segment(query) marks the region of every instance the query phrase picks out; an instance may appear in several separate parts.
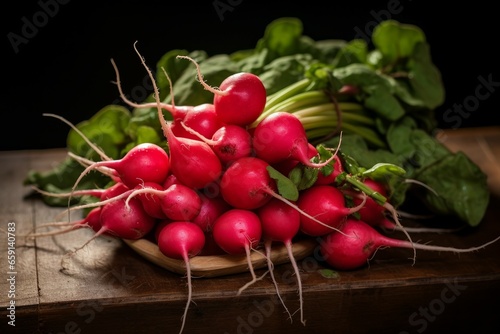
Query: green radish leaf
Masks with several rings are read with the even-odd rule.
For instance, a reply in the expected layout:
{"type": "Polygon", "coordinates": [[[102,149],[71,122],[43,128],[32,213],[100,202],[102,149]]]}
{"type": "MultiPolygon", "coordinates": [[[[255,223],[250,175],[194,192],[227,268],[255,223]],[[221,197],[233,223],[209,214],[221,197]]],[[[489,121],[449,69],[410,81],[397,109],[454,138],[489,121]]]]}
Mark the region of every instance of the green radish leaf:
{"type": "Polygon", "coordinates": [[[155,129],[149,126],[137,126],[135,133],[135,141],[131,142],[125,146],[124,150],[122,151],[122,155],[124,155],[131,149],[135,146],[142,143],[153,143],[163,147],[166,147],[164,140],[158,133],[155,129]]]}
{"type": "Polygon", "coordinates": [[[387,163],[378,163],[361,173],[364,176],[369,177],[375,180],[385,179],[388,176],[394,176],[392,175],[400,176],[404,176],[407,172],[401,167],[393,164],[387,163]]]}
{"type": "Polygon", "coordinates": [[[420,43],[415,46],[413,57],[408,65],[411,79],[410,80],[410,84],[416,97],[424,102],[429,109],[434,109],[443,104],[445,99],[445,91],[440,71],[433,63],[431,58],[429,45],[425,43],[420,43]]]}
{"type": "MultiPolygon", "coordinates": [[[[321,144],[320,144],[316,146],[316,149],[319,155],[319,159],[318,157],[314,157],[313,161],[316,163],[330,159],[333,155],[333,153],[329,150],[327,150],[325,146],[321,144]]],[[[332,163],[330,163],[320,168],[321,172],[324,176],[328,176],[334,171],[334,167],[332,163]]]]}
{"type": "Polygon", "coordinates": [[[303,31],[303,25],[300,19],[292,17],[283,17],[269,23],[264,32],[264,36],[258,40],[255,50],[259,51],[263,49],[268,49],[272,59],[282,56],[293,54],[298,50],[303,31]]]}
{"type": "MultiPolygon", "coordinates": [[[[116,105],[110,105],[101,109],[88,120],[79,123],[76,126],[88,139],[99,147],[109,156],[113,158],[119,158],[121,147],[127,143],[130,139],[125,130],[130,119],[131,115],[128,109],[122,106],[116,105]]],[[[98,156],[82,137],[75,131],[71,129],[67,137],[67,146],[70,151],[80,156],[88,158],[93,160],[98,158],[98,156]]]]}
{"type": "Polygon", "coordinates": [[[372,41],[375,46],[381,53],[387,63],[392,63],[397,61],[398,59],[410,57],[412,54],[416,44],[421,42],[425,42],[426,38],[422,30],[416,26],[408,24],[403,24],[393,20],[387,20],[378,24],[375,28],[372,35],[372,41]]]}
{"type": "Polygon", "coordinates": [[[298,199],[299,195],[298,189],[292,181],[277,170],[269,165],[267,168],[266,168],[271,178],[272,178],[276,181],[278,189],[278,193],[285,198],[292,201],[296,201],[298,199]]]}
{"type": "Polygon", "coordinates": [[[356,39],[347,43],[338,53],[336,58],[334,61],[334,67],[343,67],[353,63],[364,63],[367,61],[368,53],[368,46],[365,40],[361,39],[356,39]]]}
{"type": "MultiPolygon", "coordinates": [[[[77,161],[70,157],[66,157],[63,161],[51,169],[46,171],[39,171],[31,170],[23,182],[24,185],[32,185],[44,191],[56,194],[59,193],[67,193],[71,192],[75,181],[83,171],[84,167],[77,161]]],[[[109,177],[101,173],[87,173],[78,185],[77,189],[83,189],[104,188],[109,181],[109,177]]],[[[41,196],[44,203],[50,206],[68,206],[68,197],[48,196],[41,196]]],[[[81,197],[74,197],[71,201],[70,205],[77,204],[86,204],[91,198],[86,195],[81,197]]]]}
{"type": "Polygon", "coordinates": [[[317,168],[313,168],[307,167],[301,164],[295,167],[290,171],[289,175],[290,179],[299,191],[307,189],[314,185],[317,179],[319,170],[317,168]]]}
{"type": "MultiPolygon", "coordinates": [[[[186,61],[177,58],[178,54],[179,55],[185,56],[190,54],[187,50],[179,49],[173,49],[164,54],[156,64],[156,81],[160,94],[160,99],[163,100],[170,94],[170,84],[168,80],[163,71],[164,70],[168,75],[173,84],[177,81],[177,80],[187,68],[191,68],[192,64],[186,61]]],[[[191,54],[191,56],[199,61],[202,59],[199,54],[191,54]]],[[[206,57],[206,54],[201,56],[206,57]]]]}
{"type": "Polygon", "coordinates": [[[458,152],[455,154],[450,154],[422,170],[417,176],[416,179],[431,187],[435,192],[429,191],[423,192],[421,196],[424,203],[434,212],[439,214],[456,216],[461,220],[471,226],[476,226],[481,222],[489,204],[490,196],[489,190],[487,184],[487,175],[462,152],[458,152]]]}
{"type": "Polygon", "coordinates": [[[340,279],[340,275],[339,272],[329,269],[321,269],[317,271],[319,272],[319,274],[325,278],[338,280],[340,279]]]}

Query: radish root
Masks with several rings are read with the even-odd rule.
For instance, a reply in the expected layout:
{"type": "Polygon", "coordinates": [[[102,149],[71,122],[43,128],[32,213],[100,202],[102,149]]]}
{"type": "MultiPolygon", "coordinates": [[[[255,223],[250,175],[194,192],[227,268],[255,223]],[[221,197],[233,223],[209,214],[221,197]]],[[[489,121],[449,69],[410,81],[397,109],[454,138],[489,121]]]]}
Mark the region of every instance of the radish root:
{"type": "Polygon", "coordinates": [[[214,94],[220,95],[223,96],[228,94],[228,92],[220,90],[210,86],[204,81],[203,76],[201,72],[200,66],[195,60],[188,56],[185,56],[179,55],[175,58],[183,59],[187,59],[193,63],[196,67],[197,74],[199,81],[202,85],[204,89],[214,94]]]}
{"type": "Polygon", "coordinates": [[[281,296],[277,282],[274,275],[274,265],[271,259],[272,244],[272,240],[266,240],[264,244],[266,255],[268,268],[270,275],[272,281],[275,287],[276,293],[288,316],[288,317],[292,323],[293,321],[292,316],[285,303],[281,296]]]}
{"type": "Polygon", "coordinates": [[[258,281],[262,280],[267,274],[269,270],[264,273],[264,274],[257,278],[256,274],[255,273],[251,259],[251,251],[254,250],[250,247],[251,243],[250,241],[245,247],[245,251],[249,270],[251,274],[252,278],[252,280],[248,282],[240,288],[237,292],[237,296],[242,295],[240,294],[250,286],[258,281]]]}

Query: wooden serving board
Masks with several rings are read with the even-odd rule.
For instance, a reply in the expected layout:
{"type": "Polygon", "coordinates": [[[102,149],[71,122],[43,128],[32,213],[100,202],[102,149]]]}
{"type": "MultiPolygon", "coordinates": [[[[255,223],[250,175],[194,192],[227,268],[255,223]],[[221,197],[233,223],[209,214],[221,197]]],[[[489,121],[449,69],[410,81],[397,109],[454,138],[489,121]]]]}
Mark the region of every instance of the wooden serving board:
{"type": "MultiPolygon", "coordinates": [[[[193,276],[207,278],[247,272],[249,268],[248,260],[245,254],[218,255],[196,256],[190,259],[191,272],[193,276]]],[[[184,261],[170,258],[162,254],[156,244],[146,239],[130,240],[125,239],[124,242],[144,258],[153,263],[178,274],[186,274],[186,269],[184,261]]],[[[312,254],[317,244],[313,239],[304,239],[293,244],[293,256],[298,261],[312,254]]],[[[285,245],[273,246],[270,259],[274,265],[286,263],[290,261],[285,245]]],[[[260,269],[268,266],[267,260],[262,252],[255,251],[251,251],[250,260],[254,269],[260,269]]]]}

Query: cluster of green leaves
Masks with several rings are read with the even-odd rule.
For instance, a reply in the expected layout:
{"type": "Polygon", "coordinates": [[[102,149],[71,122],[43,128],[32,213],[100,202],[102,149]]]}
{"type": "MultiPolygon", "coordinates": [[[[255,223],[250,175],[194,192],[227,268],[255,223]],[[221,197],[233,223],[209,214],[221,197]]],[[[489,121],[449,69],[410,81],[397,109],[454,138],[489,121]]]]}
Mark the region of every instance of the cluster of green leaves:
{"type": "MultiPolygon", "coordinates": [[[[340,129],[344,132],[341,151],[366,170],[382,162],[397,166],[407,171],[405,178],[419,180],[436,192],[422,191],[421,199],[431,210],[439,214],[456,216],[470,225],[477,225],[483,217],[489,197],[485,174],[463,154],[449,152],[433,135],[437,125],[433,111],[444,102],[445,94],[440,72],[432,62],[430,49],[423,31],[416,26],[389,20],[381,22],[373,31],[371,43],[361,39],[349,41],[335,39],[315,40],[303,34],[302,22],[298,18],[284,17],[270,23],[254,48],[226,54],[209,55],[203,50],[190,51],[177,49],[167,51],[156,64],[156,78],[162,102],[172,103],[171,91],[176,105],[194,105],[213,102],[213,95],[202,87],[197,79],[195,67],[186,59],[178,59],[177,55],[187,55],[198,62],[205,81],[212,86],[217,86],[229,75],[242,71],[254,73],[262,79],[268,94],[267,115],[285,105],[287,111],[297,113],[305,125],[309,138],[327,146],[337,147],[338,137],[327,135],[340,129]],[[168,73],[172,84],[172,90],[164,72],[168,73]]],[[[78,124],[80,130],[112,157],[121,157],[132,147],[141,142],[153,142],[167,147],[158,119],[156,108],[128,108],[112,105],[105,107],[88,120],[78,124]]],[[[31,172],[25,183],[44,188],[50,186],[64,192],[76,176],[66,177],[64,182],[58,182],[68,164],[76,174],[77,167],[65,160],[58,168],[45,173],[31,172]]],[[[67,149],[76,154],[91,159],[97,157],[81,137],[71,130],[68,136],[67,149]]],[[[391,178],[390,202],[396,207],[404,203],[410,184],[391,178]]],[[[103,181],[90,174],[88,183],[103,186],[103,181]]],[[[145,102],[154,101],[152,95],[145,102]]],[[[171,116],[165,111],[165,116],[168,120],[171,116]]]]}

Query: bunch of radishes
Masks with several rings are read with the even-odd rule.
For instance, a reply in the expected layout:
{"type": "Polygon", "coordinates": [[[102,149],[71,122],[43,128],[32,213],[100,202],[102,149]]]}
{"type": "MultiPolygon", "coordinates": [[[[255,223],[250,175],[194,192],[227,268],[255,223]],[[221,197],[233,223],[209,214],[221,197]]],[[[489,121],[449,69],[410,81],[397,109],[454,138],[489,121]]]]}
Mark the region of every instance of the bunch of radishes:
{"type": "MultiPolygon", "coordinates": [[[[372,191],[366,192],[346,182],[336,182],[337,176],[346,174],[336,150],[331,150],[326,158],[320,156],[318,149],[309,143],[303,125],[297,117],[285,111],[277,112],[267,116],[255,126],[250,127],[260,116],[266,104],[266,89],[258,76],[250,73],[240,73],[229,76],[216,89],[205,83],[197,63],[186,57],[196,65],[200,83],[214,94],[213,103],[196,106],[177,106],[159,102],[159,93],[152,75],[141,56],[142,62],[154,83],[156,103],[141,105],[157,106],[160,123],[168,144],[168,151],[152,143],[139,144],[118,160],[112,160],[96,147],[89,143],[103,157],[101,161],[93,162],[73,156],[87,166],[68,196],[91,195],[99,198],[98,202],[79,207],[93,207],[85,219],[72,223],[65,231],[88,226],[95,231],[94,237],[105,234],[125,239],[137,239],[151,237],[165,256],[186,261],[189,296],[182,322],[183,327],[191,297],[190,257],[207,255],[246,254],[252,279],[238,293],[259,279],[255,275],[250,259],[250,252],[262,248],[269,259],[273,242],[282,243],[286,246],[298,280],[299,294],[301,289],[300,274],[292,254],[292,243],[298,236],[318,238],[324,260],[336,269],[351,270],[363,266],[378,247],[387,245],[401,247],[459,251],[454,249],[425,246],[402,240],[390,241],[369,225],[400,228],[394,209],[385,201],[386,191],[382,184],[368,178],[362,183],[372,191]],[[290,170],[301,167],[319,170],[315,180],[303,190],[284,195],[280,187],[281,182],[291,182],[287,177],[290,170]],[[101,190],[75,190],[80,179],[92,170],[107,174],[114,182],[114,186],[101,190]],[[170,112],[173,120],[166,122],[162,110],[170,112]],[[395,218],[394,222],[385,218],[388,211],[395,218]],[[372,196],[377,193],[383,200],[377,202],[372,196]]],[[[302,300],[300,296],[300,316],[303,323],[302,300]]],[[[272,263],[268,264],[272,276],[272,263]]]]}

